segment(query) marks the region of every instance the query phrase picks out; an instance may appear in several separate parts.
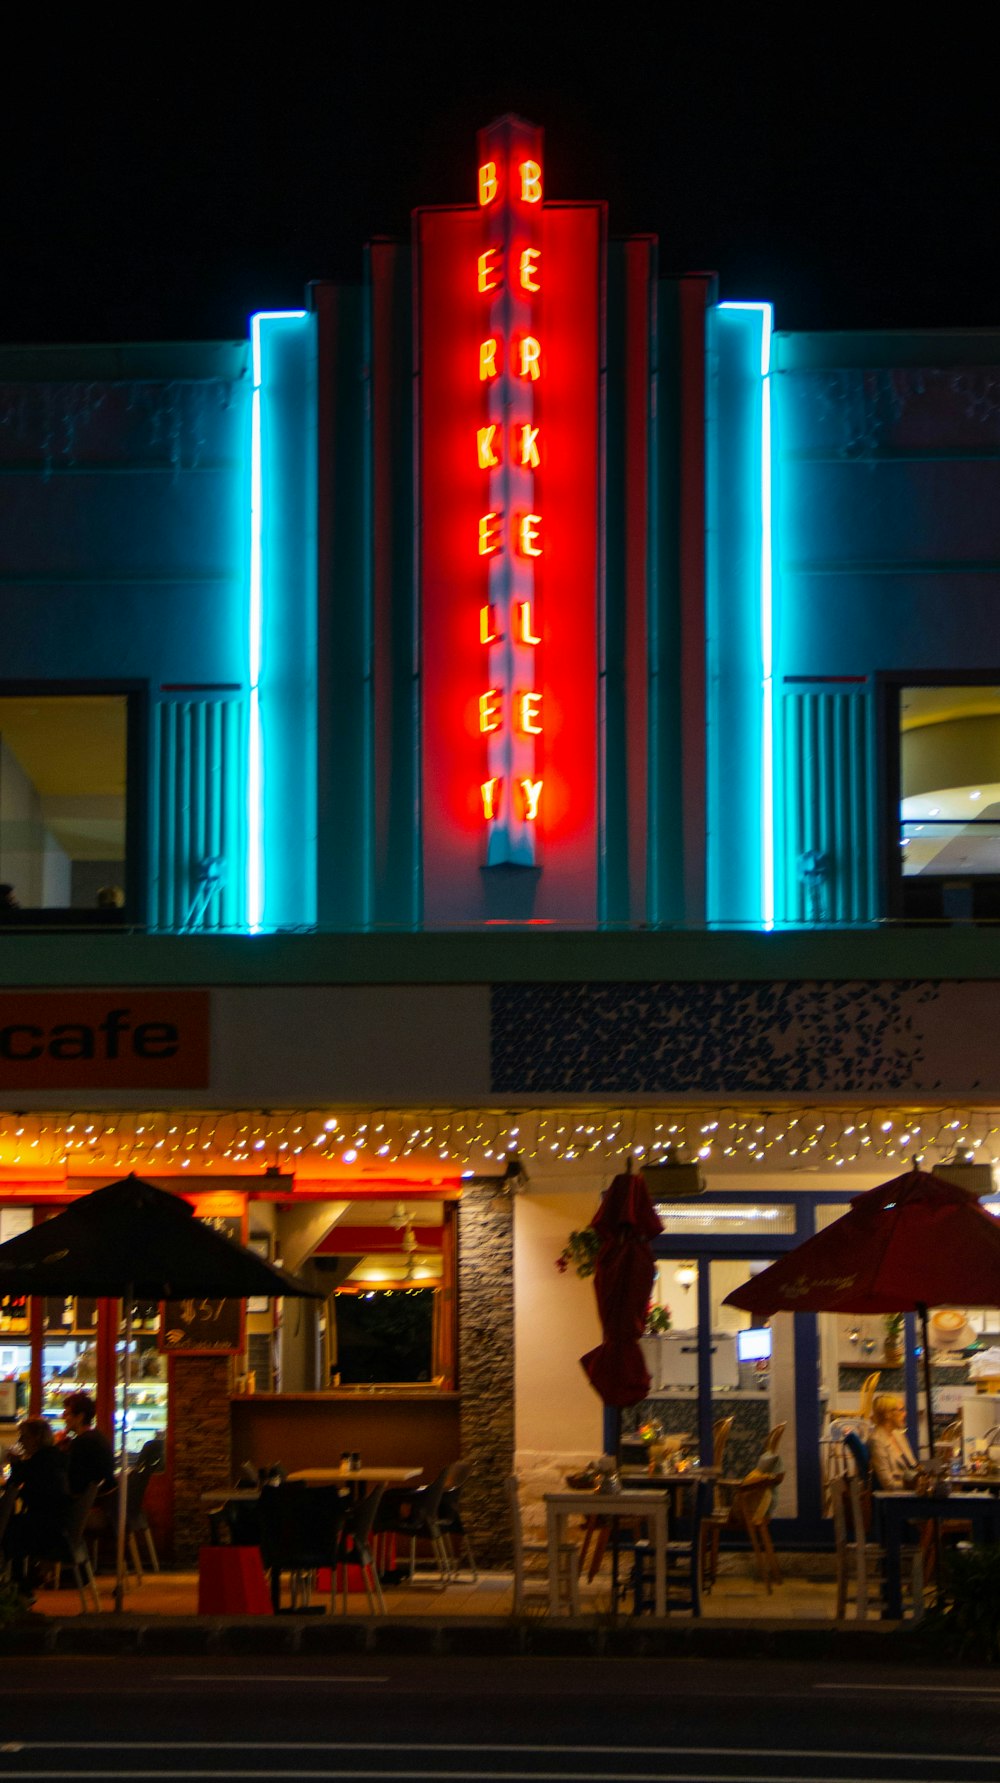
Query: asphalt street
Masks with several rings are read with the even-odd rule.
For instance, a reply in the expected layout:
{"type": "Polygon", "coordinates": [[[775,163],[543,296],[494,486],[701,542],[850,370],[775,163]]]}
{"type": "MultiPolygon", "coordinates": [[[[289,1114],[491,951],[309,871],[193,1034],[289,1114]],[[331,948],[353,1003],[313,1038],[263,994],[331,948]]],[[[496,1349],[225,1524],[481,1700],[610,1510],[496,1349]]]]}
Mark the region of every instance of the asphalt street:
{"type": "Polygon", "coordinates": [[[8,1660],[0,1669],[0,1783],[7,1778],[69,1779],[93,1777],[160,1783],[174,1778],[477,1779],[484,1783],[577,1779],[581,1783],[861,1783],[960,1783],[1000,1779],[1000,1673],[986,1671],[708,1660],[430,1659],[393,1659],[8,1660]]]}

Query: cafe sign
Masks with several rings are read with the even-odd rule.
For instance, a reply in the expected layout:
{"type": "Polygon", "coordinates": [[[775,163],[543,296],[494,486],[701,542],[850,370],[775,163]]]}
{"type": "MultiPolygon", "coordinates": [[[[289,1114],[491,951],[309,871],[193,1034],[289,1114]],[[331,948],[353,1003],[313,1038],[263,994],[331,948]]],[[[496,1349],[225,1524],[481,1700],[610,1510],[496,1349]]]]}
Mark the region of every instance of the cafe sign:
{"type": "Polygon", "coordinates": [[[209,1083],[210,993],[197,991],[115,989],[111,991],[0,992],[0,1092],[78,1089],[124,1090],[205,1088],[209,1083]]]}

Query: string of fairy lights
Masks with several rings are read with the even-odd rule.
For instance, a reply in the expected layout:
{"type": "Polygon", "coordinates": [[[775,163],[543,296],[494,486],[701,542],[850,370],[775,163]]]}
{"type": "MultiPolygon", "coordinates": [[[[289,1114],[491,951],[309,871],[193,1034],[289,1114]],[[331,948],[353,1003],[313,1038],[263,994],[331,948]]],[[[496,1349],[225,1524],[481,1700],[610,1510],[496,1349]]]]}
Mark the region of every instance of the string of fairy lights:
{"type": "Polygon", "coordinates": [[[862,1168],[897,1161],[932,1165],[946,1157],[984,1163],[1000,1163],[1000,1109],[945,1107],[915,1109],[799,1107],[781,1108],[683,1108],[479,1110],[443,1109],[337,1110],[326,1109],[0,1113],[0,1167],[5,1169],[169,1173],[181,1170],[254,1174],[266,1170],[317,1175],[323,1168],[360,1174],[407,1163],[469,1172],[497,1170],[516,1157],[528,1166],[610,1167],[630,1155],[639,1163],[698,1162],[704,1166],[768,1165],[771,1169],[862,1168]]]}

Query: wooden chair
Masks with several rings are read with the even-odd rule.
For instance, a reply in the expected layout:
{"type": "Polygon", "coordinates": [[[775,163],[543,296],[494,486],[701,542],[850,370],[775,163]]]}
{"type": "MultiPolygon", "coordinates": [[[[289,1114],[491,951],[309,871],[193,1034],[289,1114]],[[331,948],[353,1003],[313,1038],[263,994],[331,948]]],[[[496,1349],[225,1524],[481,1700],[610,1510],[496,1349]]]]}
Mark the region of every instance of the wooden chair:
{"type": "MultiPolygon", "coordinates": [[[[524,1537],[517,1478],[510,1475],[504,1483],[510,1512],[514,1552],[513,1614],[518,1615],[524,1613],[529,1601],[544,1599],[546,1606],[549,1600],[548,1545],[546,1541],[526,1541],[524,1537]]],[[[568,1542],[559,1546],[559,1594],[565,1598],[574,1617],[581,1614],[579,1587],[579,1553],[575,1544],[568,1542]]]]}
{"type": "Polygon", "coordinates": [[[860,1390],[859,1401],[859,1415],[867,1422],[871,1422],[873,1401],[877,1391],[881,1376],[881,1371],[873,1371],[863,1382],[860,1390]]]}
{"type": "MultiPolygon", "coordinates": [[[[740,1481],[719,1481],[718,1485],[727,1502],[703,1519],[701,1528],[702,1586],[708,1592],[716,1580],[721,1533],[731,1530],[747,1535],[759,1575],[769,1595],[774,1583],[782,1584],[782,1577],[768,1526],[774,1494],[783,1481],[784,1474],[777,1471],[763,1473],[758,1466],[740,1481]]],[[[765,1449],[763,1457],[775,1451],[765,1449]]]]}
{"type": "Polygon", "coordinates": [[[717,1420],[713,1426],[713,1468],[722,1470],[725,1454],[735,1417],[731,1415],[717,1420]]]}
{"type": "MultiPolygon", "coordinates": [[[[870,1601],[879,1614],[885,1565],[885,1550],[869,1538],[870,1510],[866,1502],[867,1490],[857,1474],[835,1476],[830,1485],[837,1567],[835,1620],[843,1620],[847,1613],[851,1587],[855,1587],[854,1613],[857,1620],[866,1620],[870,1601]]],[[[924,1595],[923,1552],[921,1545],[904,1550],[911,1562],[910,1588],[914,1617],[918,1619],[923,1615],[924,1595]]]]}
{"type": "MultiPolygon", "coordinates": [[[[666,1549],[666,1589],[668,1614],[673,1610],[690,1610],[695,1617],[700,1616],[701,1532],[702,1521],[710,1487],[708,1480],[700,1479],[695,1482],[686,1538],[669,1537],[666,1549]]],[[[655,1555],[650,1541],[640,1538],[635,1541],[631,1577],[624,1589],[631,1590],[633,1597],[632,1615],[637,1615],[655,1607],[655,1555]]]]}

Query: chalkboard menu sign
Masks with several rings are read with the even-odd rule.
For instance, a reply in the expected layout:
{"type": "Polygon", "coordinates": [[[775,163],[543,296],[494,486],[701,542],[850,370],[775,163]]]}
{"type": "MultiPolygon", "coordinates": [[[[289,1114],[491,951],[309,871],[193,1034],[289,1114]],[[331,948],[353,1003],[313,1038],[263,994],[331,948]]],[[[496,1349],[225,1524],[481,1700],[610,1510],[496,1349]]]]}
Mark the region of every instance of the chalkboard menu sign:
{"type": "MultiPolygon", "coordinates": [[[[201,1297],[172,1300],[163,1303],[160,1331],[159,1346],[162,1351],[187,1354],[238,1354],[243,1348],[243,1301],[238,1299],[201,1297]]],[[[242,1217],[217,1215],[207,1217],[206,1223],[238,1243],[242,1241],[242,1217]]]]}

